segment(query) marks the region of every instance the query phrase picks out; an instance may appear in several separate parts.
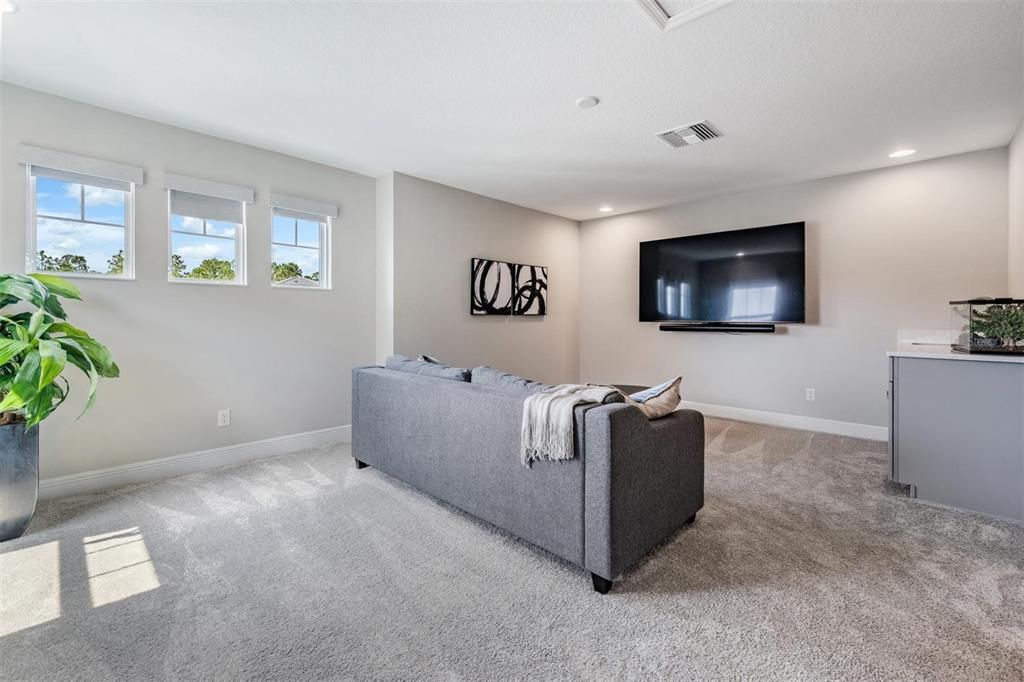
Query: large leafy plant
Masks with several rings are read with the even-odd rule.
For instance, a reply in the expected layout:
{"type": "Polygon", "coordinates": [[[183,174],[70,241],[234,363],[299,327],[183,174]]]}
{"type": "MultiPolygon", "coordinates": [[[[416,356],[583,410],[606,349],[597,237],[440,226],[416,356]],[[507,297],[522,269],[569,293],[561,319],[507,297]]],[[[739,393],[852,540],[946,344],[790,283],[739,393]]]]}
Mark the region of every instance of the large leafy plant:
{"type": "Polygon", "coordinates": [[[88,394],[83,414],[93,405],[99,377],[113,378],[119,376],[119,370],[106,347],[83,330],[69,324],[60,297],[81,300],[80,291],[71,283],[57,276],[41,274],[25,275],[0,274],[0,424],[24,421],[28,428],[47,418],[68,396],[71,387],[62,373],[70,364],[83,371],[89,381],[88,394]]]}

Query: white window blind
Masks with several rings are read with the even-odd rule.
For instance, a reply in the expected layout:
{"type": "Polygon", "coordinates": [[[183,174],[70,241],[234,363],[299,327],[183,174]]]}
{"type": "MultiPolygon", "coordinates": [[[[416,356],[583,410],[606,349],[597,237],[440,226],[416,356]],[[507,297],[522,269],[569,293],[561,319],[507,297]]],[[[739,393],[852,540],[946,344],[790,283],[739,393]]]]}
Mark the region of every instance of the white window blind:
{"type": "Polygon", "coordinates": [[[171,189],[170,194],[170,213],[177,215],[206,220],[221,221],[239,224],[243,223],[243,203],[239,201],[209,196],[171,189]]]}
{"type": "Polygon", "coordinates": [[[101,179],[112,180],[141,186],[144,181],[143,168],[42,148],[24,144],[19,144],[16,151],[18,162],[29,166],[57,170],[89,178],[89,185],[98,186],[95,181],[101,179]]]}
{"type": "Polygon", "coordinates": [[[78,173],[32,165],[30,171],[32,177],[45,177],[64,182],[127,192],[131,190],[132,183],[125,181],[103,178],[82,173],[78,173]]]}

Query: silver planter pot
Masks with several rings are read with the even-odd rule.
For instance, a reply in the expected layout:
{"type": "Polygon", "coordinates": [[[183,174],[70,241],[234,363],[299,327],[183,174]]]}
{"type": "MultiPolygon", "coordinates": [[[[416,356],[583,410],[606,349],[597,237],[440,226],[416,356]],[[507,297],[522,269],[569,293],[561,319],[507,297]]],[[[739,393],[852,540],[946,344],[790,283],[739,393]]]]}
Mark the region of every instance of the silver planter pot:
{"type": "Polygon", "coordinates": [[[20,537],[24,533],[34,514],[38,496],[39,475],[38,462],[38,428],[34,427],[26,430],[24,423],[0,426],[0,542],[20,537]]]}

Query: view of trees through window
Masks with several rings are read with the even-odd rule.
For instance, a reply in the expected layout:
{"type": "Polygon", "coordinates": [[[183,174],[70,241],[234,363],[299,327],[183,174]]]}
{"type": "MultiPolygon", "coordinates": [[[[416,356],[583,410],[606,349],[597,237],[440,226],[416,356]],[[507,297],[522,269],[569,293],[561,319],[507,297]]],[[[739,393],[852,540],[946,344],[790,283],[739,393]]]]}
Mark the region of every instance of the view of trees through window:
{"type": "Polygon", "coordinates": [[[312,219],[302,219],[280,214],[275,211],[272,222],[272,282],[280,285],[320,287],[322,236],[326,226],[323,222],[312,219]]]}
{"type": "Polygon", "coordinates": [[[56,272],[119,275],[124,274],[127,221],[127,191],[73,182],[37,175],[35,179],[36,246],[37,250],[36,270],[56,272]]]}
{"type": "Polygon", "coordinates": [[[178,215],[171,215],[171,254],[170,271],[172,278],[223,281],[236,281],[235,261],[236,253],[236,238],[241,226],[235,223],[178,215]]]}

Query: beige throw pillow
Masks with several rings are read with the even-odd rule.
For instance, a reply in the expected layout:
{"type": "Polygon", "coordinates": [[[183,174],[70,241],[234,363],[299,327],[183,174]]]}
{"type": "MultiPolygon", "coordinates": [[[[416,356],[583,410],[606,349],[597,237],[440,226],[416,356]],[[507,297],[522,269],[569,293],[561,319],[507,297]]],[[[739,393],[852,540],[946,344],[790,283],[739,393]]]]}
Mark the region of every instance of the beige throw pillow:
{"type": "Polygon", "coordinates": [[[638,408],[650,420],[657,419],[668,415],[677,408],[681,400],[680,391],[681,377],[677,377],[670,381],[650,389],[627,396],[626,402],[638,408]]]}

